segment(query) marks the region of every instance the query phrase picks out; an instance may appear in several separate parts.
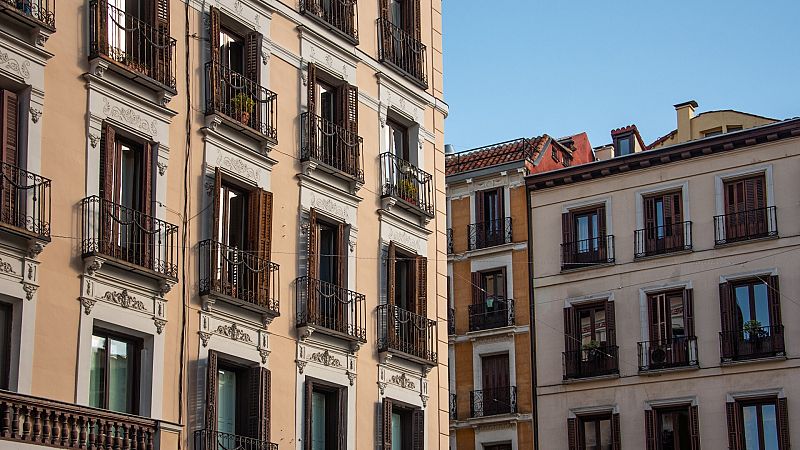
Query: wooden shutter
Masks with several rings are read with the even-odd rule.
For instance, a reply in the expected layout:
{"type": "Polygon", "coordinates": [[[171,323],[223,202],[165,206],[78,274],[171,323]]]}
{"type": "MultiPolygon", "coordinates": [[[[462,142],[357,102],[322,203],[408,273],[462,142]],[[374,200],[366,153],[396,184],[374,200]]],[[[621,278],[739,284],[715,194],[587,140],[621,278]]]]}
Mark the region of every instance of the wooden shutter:
{"type": "Polygon", "coordinates": [[[499,228],[501,235],[501,242],[505,244],[505,224],[503,220],[505,217],[505,211],[504,192],[504,188],[497,188],[497,201],[496,208],[497,216],[492,219],[500,221],[499,228]]]}
{"type": "Polygon", "coordinates": [[[213,350],[209,350],[207,360],[206,393],[205,429],[214,432],[217,428],[217,403],[218,373],[218,356],[217,352],[213,350]]]}
{"type": "MultiPolygon", "coordinates": [[[[386,265],[387,263],[387,304],[391,305],[395,305],[396,295],[396,244],[391,240],[388,246],[386,265]]],[[[387,321],[390,319],[387,316],[387,321]]]]}
{"type": "Polygon", "coordinates": [[[337,420],[338,430],[338,450],[347,450],[347,420],[348,412],[347,391],[347,387],[340,387],[337,392],[339,416],[337,420]]]}
{"type": "Polygon", "coordinates": [[[564,315],[564,325],[565,347],[565,351],[569,352],[577,350],[579,347],[579,339],[577,327],[577,321],[574,307],[568,307],[563,309],[564,315]]]}
{"type": "Polygon", "coordinates": [[[255,189],[248,193],[248,239],[250,246],[249,250],[255,252],[255,257],[260,258],[261,264],[251,264],[256,271],[254,279],[249,281],[249,286],[258,292],[257,299],[260,304],[268,303],[270,299],[270,290],[271,274],[269,266],[271,259],[272,206],[273,200],[272,193],[259,189],[255,189]]]}
{"type": "Polygon", "coordinates": [[[778,430],[779,448],[782,450],[790,450],[790,444],[789,423],[787,398],[777,398],[777,422],[778,430]]]}
{"type": "Polygon", "coordinates": [[[620,420],[620,416],[618,413],[614,413],[611,418],[612,430],[612,450],[621,450],[621,439],[620,420]]]}
{"type": "Polygon", "coordinates": [[[172,56],[169,44],[170,28],[170,4],[169,0],[152,0],[154,13],[153,24],[157,31],[155,35],[154,43],[156,47],[151,57],[155,60],[152,69],[156,72],[151,74],[152,78],[166,85],[173,85],[172,74],[170,73],[172,56]]]}
{"type": "Polygon", "coordinates": [[[597,207],[598,237],[598,245],[599,257],[601,260],[605,260],[611,257],[611,248],[609,248],[609,240],[606,234],[606,223],[605,206],[597,207]]]}
{"type": "Polygon", "coordinates": [[[347,238],[346,229],[346,224],[340,223],[337,228],[336,252],[337,258],[337,265],[336,284],[340,287],[345,287],[348,285],[347,274],[347,249],[346,236],[347,238]]]}
{"type": "Polygon", "coordinates": [[[781,300],[779,282],[777,274],[766,279],[768,295],[768,300],[770,307],[770,314],[771,318],[770,322],[772,327],[771,333],[775,351],[781,353],[785,351],[785,343],[783,337],[781,310],[781,300]]]}
{"type": "Polygon", "coordinates": [[[578,450],[579,437],[578,434],[578,418],[568,418],[567,420],[568,450],[578,450]]]}
{"type": "Polygon", "coordinates": [[[686,324],[686,335],[689,337],[694,337],[695,335],[694,315],[693,306],[693,289],[686,289],[683,291],[684,309],[684,316],[686,324]]]}
{"type": "Polygon", "coordinates": [[[485,221],[484,210],[484,191],[476,191],[475,194],[475,221],[477,225],[485,221]]]}
{"type": "Polygon", "coordinates": [[[646,450],[657,450],[657,437],[658,433],[656,415],[656,411],[650,409],[645,411],[646,442],[646,450]]]}
{"type": "Polygon", "coordinates": [[[424,450],[425,446],[425,429],[424,410],[420,409],[414,409],[412,412],[412,450],[424,450]]]}
{"type": "Polygon", "coordinates": [[[312,414],[313,382],[307,379],[305,382],[304,397],[304,450],[312,450],[312,414]]]}
{"type": "Polygon", "coordinates": [[[606,326],[608,338],[608,345],[612,346],[616,344],[615,331],[615,306],[614,302],[610,301],[606,301],[605,306],[606,326]]]}
{"type": "Polygon", "coordinates": [[[699,406],[693,405],[689,407],[689,419],[690,433],[691,443],[692,447],[691,450],[700,450],[699,416],[698,407],[699,406]]]}
{"type": "Polygon", "coordinates": [[[573,242],[573,223],[572,219],[573,217],[570,212],[566,212],[562,214],[562,244],[569,244],[573,242]]]}
{"type": "Polygon", "coordinates": [[[346,129],[356,135],[358,134],[358,108],[359,104],[358,97],[358,87],[346,84],[344,90],[347,107],[346,110],[346,129]]]}
{"type": "Polygon", "coordinates": [[[268,369],[257,366],[249,369],[248,374],[248,410],[247,425],[248,437],[258,439],[270,441],[270,390],[271,374],[268,369]]]}
{"type": "Polygon", "coordinates": [[[318,253],[318,232],[317,215],[315,209],[311,208],[309,211],[308,238],[307,245],[307,278],[314,279],[318,278],[319,257],[318,253]]]}
{"type": "Polygon", "coordinates": [[[484,302],[483,288],[482,283],[482,276],[480,272],[471,272],[472,296],[472,304],[480,304],[484,302]]]}
{"type": "Polygon", "coordinates": [[[739,416],[739,408],[735,401],[726,403],[726,408],[729,450],[743,450],[742,441],[741,424],[739,416]]]}
{"type": "Polygon", "coordinates": [[[253,82],[257,85],[260,85],[261,64],[258,62],[261,56],[262,42],[262,34],[256,31],[252,31],[246,34],[244,46],[245,46],[245,77],[253,82]]]}
{"type": "Polygon", "coordinates": [[[382,434],[383,450],[392,450],[392,402],[389,398],[384,398],[382,403],[382,416],[383,414],[382,434]]]}
{"type": "Polygon", "coordinates": [[[145,142],[143,145],[142,160],[142,172],[141,176],[142,196],[142,213],[148,216],[153,216],[153,167],[155,163],[154,157],[157,153],[158,144],[153,142],[145,142]]]}
{"type": "MultiPolygon", "coordinates": [[[[214,242],[221,243],[220,229],[221,221],[220,213],[221,205],[222,174],[220,168],[215,168],[213,189],[212,198],[212,212],[211,229],[209,235],[210,239],[214,242]]],[[[210,263],[211,289],[216,291],[221,280],[221,274],[219,271],[219,258],[221,251],[218,246],[213,246],[210,250],[210,263]]]]}
{"type": "Polygon", "coordinates": [[[19,104],[17,95],[13,92],[6,90],[0,90],[0,114],[2,114],[2,122],[0,125],[0,147],[2,150],[2,161],[8,165],[17,166],[19,139],[19,104]]]}
{"type": "Polygon", "coordinates": [[[745,210],[752,210],[766,207],[766,201],[764,187],[764,179],[762,175],[744,180],[745,202],[745,210]]]}
{"type": "Polygon", "coordinates": [[[316,67],[314,63],[308,62],[307,67],[306,81],[307,87],[307,105],[308,119],[305,123],[307,136],[306,146],[310,153],[308,156],[317,157],[318,148],[317,150],[318,142],[317,133],[318,133],[316,116],[317,112],[316,97],[317,90],[316,67]]]}
{"type": "MultiPolygon", "coordinates": [[[[416,313],[423,317],[428,318],[427,301],[427,268],[428,262],[427,258],[420,256],[416,256],[415,260],[416,264],[416,303],[417,309],[416,313]]],[[[423,330],[423,336],[427,331],[428,330],[423,330]]]]}
{"type": "Polygon", "coordinates": [[[217,64],[220,64],[220,39],[221,29],[220,12],[218,8],[211,6],[209,14],[210,16],[209,37],[209,41],[211,57],[211,61],[217,64]]]}
{"type": "Polygon", "coordinates": [[[730,332],[735,331],[733,323],[735,317],[733,309],[731,293],[731,285],[726,282],[719,285],[720,309],[722,340],[722,357],[729,357],[733,355],[733,337],[730,332]]]}
{"type": "Polygon", "coordinates": [[[112,251],[114,231],[115,223],[112,219],[112,204],[115,199],[114,185],[115,185],[117,162],[117,150],[115,129],[108,124],[104,124],[101,132],[100,165],[100,203],[98,206],[98,212],[100,216],[101,238],[100,246],[101,251],[108,252],[112,251]]]}

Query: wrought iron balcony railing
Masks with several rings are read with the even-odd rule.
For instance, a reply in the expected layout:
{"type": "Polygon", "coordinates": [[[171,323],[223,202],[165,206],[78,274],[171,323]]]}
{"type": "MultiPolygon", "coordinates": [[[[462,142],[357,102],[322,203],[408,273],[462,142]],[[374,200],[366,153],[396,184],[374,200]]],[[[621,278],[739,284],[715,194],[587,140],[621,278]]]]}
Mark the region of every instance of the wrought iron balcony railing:
{"type": "Polygon", "coordinates": [[[714,217],[715,234],[715,244],[718,245],[768,237],[777,236],[778,232],[776,210],[776,206],[748,210],[731,214],[721,215],[714,217]]]}
{"type": "Polygon", "coordinates": [[[453,393],[449,393],[449,416],[450,420],[456,420],[457,418],[457,395],[453,393]]]}
{"type": "Polygon", "coordinates": [[[454,254],[453,230],[453,229],[448,227],[447,232],[447,251],[448,255],[450,255],[454,254]]]}
{"type": "Polygon", "coordinates": [[[476,418],[502,414],[512,414],[517,412],[517,394],[515,385],[508,387],[504,387],[489,389],[470,391],[470,397],[471,417],[476,418]]]}
{"type": "Polygon", "coordinates": [[[452,307],[448,307],[448,335],[452,336],[456,334],[455,317],[455,309],[452,307]]]}
{"type": "Polygon", "coordinates": [[[301,161],[317,161],[360,183],[364,183],[363,160],[363,139],[355,133],[348,130],[319,116],[306,112],[301,115],[302,134],[301,147],[301,161]]]}
{"type": "Polygon", "coordinates": [[[158,422],[152,419],[124,414],[3,391],[0,391],[0,439],[10,441],[29,444],[34,448],[40,446],[64,449],[104,449],[153,450],[157,440],[158,422]]]}
{"type": "Polygon", "coordinates": [[[601,376],[611,375],[619,373],[618,357],[618,347],[610,345],[602,345],[596,348],[565,352],[563,354],[564,373],[563,376],[564,380],[586,378],[601,376]]]}
{"type": "Polygon", "coordinates": [[[200,295],[216,295],[233,303],[258,312],[263,312],[274,316],[279,315],[280,282],[279,271],[279,265],[261,257],[256,253],[231,247],[213,240],[206,240],[199,243],[200,295]]]}
{"type": "Polygon", "coordinates": [[[12,232],[27,235],[32,235],[39,239],[49,241],[50,237],[51,202],[51,180],[6,163],[2,163],[2,182],[0,186],[0,226],[12,232]]]}
{"type": "Polygon", "coordinates": [[[562,262],[562,271],[587,267],[603,264],[609,264],[614,263],[615,259],[614,248],[614,235],[607,235],[594,238],[565,243],[561,244],[562,262]]]}
{"type": "Polygon", "coordinates": [[[103,256],[139,268],[143,268],[159,277],[177,280],[178,271],[176,258],[178,226],[130,208],[102,199],[97,196],[92,196],[81,200],[82,214],[82,257],[95,256],[103,256]]]}
{"type": "Polygon", "coordinates": [[[647,371],[686,367],[696,367],[698,364],[698,359],[697,338],[693,336],[682,336],[669,339],[654,341],[638,342],[639,371],[647,371]]]}
{"type": "Polygon", "coordinates": [[[130,71],[154,81],[172,92],[176,91],[176,62],[174,56],[177,41],[170,36],[168,26],[156,25],[138,16],[121,9],[106,0],[90,0],[90,59],[101,57],[130,71]]]}
{"type": "Polygon", "coordinates": [[[51,30],[55,30],[55,0],[0,0],[0,10],[6,9],[31,19],[35,22],[42,25],[51,30]]]}
{"type": "Polygon", "coordinates": [[[312,327],[322,332],[326,332],[350,341],[366,342],[366,299],[365,295],[318,279],[306,277],[301,277],[296,280],[297,310],[297,327],[312,327]]]}
{"type": "Polygon", "coordinates": [[[300,7],[301,12],[320,21],[324,25],[328,26],[342,34],[346,38],[354,43],[358,43],[358,23],[357,0],[300,0],[300,7]]]}
{"type": "Polygon", "coordinates": [[[435,212],[433,190],[433,179],[432,175],[420,169],[409,162],[399,158],[392,153],[387,152],[380,155],[381,167],[381,174],[382,196],[400,200],[404,204],[429,217],[433,217],[435,212]]]}
{"type": "Polygon", "coordinates": [[[635,258],[640,258],[671,253],[692,250],[692,222],[686,221],[684,222],[678,222],[644,229],[636,230],[634,238],[635,258]]]}
{"type": "Polygon", "coordinates": [[[389,304],[378,305],[377,311],[378,317],[378,333],[379,339],[378,344],[379,352],[399,352],[418,360],[424,364],[433,365],[437,363],[437,344],[438,327],[436,321],[389,304]]]}
{"type": "Polygon", "coordinates": [[[202,429],[204,430],[196,430],[194,434],[194,450],[278,450],[278,444],[270,442],[265,440],[237,435],[218,431],[202,429]]]}
{"type": "Polygon", "coordinates": [[[382,62],[390,64],[417,84],[426,89],[428,85],[426,53],[426,46],[411,33],[394,25],[388,18],[381,18],[377,20],[378,27],[379,47],[379,57],[382,62]]]}
{"type": "Polygon", "coordinates": [[[785,355],[785,347],[783,326],[754,326],[730,332],[720,332],[721,358],[723,362],[737,361],[770,357],[785,355]]]}
{"type": "Polygon", "coordinates": [[[478,223],[468,225],[468,238],[469,250],[474,250],[511,243],[512,241],[512,220],[509,216],[508,218],[496,219],[489,221],[478,223]]]}
{"type": "Polygon", "coordinates": [[[277,144],[277,95],[263,86],[226,66],[216,62],[211,61],[206,63],[205,69],[206,75],[205,93],[206,103],[206,115],[220,114],[229,119],[228,124],[238,127],[245,131],[251,131],[254,137],[277,144]]]}
{"type": "Polygon", "coordinates": [[[498,298],[492,297],[485,297],[477,303],[469,305],[469,327],[470,331],[479,331],[511,326],[515,325],[515,318],[514,303],[513,299],[498,298]]]}

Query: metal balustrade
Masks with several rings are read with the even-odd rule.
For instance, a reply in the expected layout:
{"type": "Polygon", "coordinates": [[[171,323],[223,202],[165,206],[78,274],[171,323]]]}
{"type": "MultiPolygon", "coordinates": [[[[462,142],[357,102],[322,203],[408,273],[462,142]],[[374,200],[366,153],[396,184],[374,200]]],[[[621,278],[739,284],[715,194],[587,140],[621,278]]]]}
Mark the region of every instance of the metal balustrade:
{"type": "Polygon", "coordinates": [[[405,205],[429,217],[433,217],[435,212],[434,206],[433,179],[432,175],[420,169],[411,163],[399,158],[392,153],[386,152],[379,156],[381,163],[381,175],[382,197],[389,197],[399,200],[405,205]]]}
{"type": "Polygon", "coordinates": [[[339,32],[354,43],[358,43],[358,21],[357,0],[300,0],[300,11],[304,14],[316,19],[326,25],[339,32]]]}
{"type": "Polygon", "coordinates": [[[563,352],[563,378],[566,380],[611,375],[619,373],[618,355],[618,347],[610,345],[602,345],[597,348],[563,352]]]}
{"type": "Polygon", "coordinates": [[[502,414],[512,414],[517,412],[517,393],[515,385],[514,386],[504,387],[490,389],[476,390],[470,392],[470,408],[471,406],[470,417],[477,418],[502,414]]]}
{"type": "Polygon", "coordinates": [[[363,139],[355,133],[344,128],[317,115],[306,112],[301,115],[302,136],[301,143],[301,161],[317,161],[360,183],[364,183],[363,160],[363,139]]]}
{"type": "Polygon", "coordinates": [[[468,225],[468,240],[469,250],[474,250],[511,243],[512,241],[512,218],[508,217],[468,225]]]}
{"type": "Polygon", "coordinates": [[[378,347],[380,352],[394,351],[406,354],[427,364],[437,364],[437,345],[438,325],[436,321],[392,305],[384,304],[377,307],[378,324],[378,347]]]}
{"type": "Polygon", "coordinates": [[[564,243],[561,244],[562,264],[562,271],[582,268],[602,264],[609,264],[614,263],[615,259],[614,250],[614,235],[606,235],[593,238],[564,243]]]}
{"type": "Polygon", "coordinates": [[[313,327],[323,332],[327,332],[348,340],[366,342],[366,299],[365,295],[331,283],[308,277],[301,277],[296,280],[297,310],[297,327],[313,327]]]}
{"type": "Polygon", "coordinates": [[[2,180],[0,184],[0,226],[12,232],[28,235],[32,235],[39,239],[50,241],[51,199],[51,180],[6,163],[2,163],[2,180]]]}
{"type": "Polygon", "coordinates": [[[698,364],[698,359],[697,338],[693,336],[681,336],[668,339],[638,342],[639,371],[643,371],[667,369],[685,367],[696,367],[698,364]]]}
{"type": "Polygon", "coordinates": [[[492,298],[488,301],[484,298],[473,304],[469,305],[469,331],[478,331],[511,326],[515,325],[514,299],[492,298]]]}
{"type": "Polygon", "coordinates": [[[714,216],[715,238],[715,244],[718,245],[755,239],[777,236],[778,234],[776,206],[754,209],[729,214],[714,216]]]}
{"type": "Polygon", "coordinates": [[[55,30],[55,10],[56,4],[55,0],[0,0],[0,10],[5,9],[13,11],[31,19],[36,22],[43,25],[51,30],[55,30]]]}
{"type": "Polygon", "coordinates": [[[728,332],[720,332],[720,340],[721,358],[723,362],[728,362],[785,355],[784,331],[783,326],[755,326],[728,332]]]}
{"type": "Polygon", "coordinates": [[[379,57],[381,61],[390,64],[419,85],[427,89],[428,85],[426,52],[426,46],[411,33],[395,25],[387,18],[377,19],[379,43],[379,57]]]}
{"type": "Polygon", "coordinates": [[[637,230],[635,231],[634,240],[635,258],[640,258],[677,252],[692,250],[692,222],[686,221],[684,222],[678,222],[637,230]]]}

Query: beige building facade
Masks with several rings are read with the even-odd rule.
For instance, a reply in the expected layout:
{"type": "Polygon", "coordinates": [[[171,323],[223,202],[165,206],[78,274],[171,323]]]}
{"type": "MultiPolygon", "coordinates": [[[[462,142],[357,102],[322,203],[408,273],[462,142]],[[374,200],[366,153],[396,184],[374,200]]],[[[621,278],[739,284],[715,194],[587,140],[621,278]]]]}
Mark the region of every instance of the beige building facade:
{"type": "Polygon", "coordinates": [[[441,1],[337,0],[192,2],[99,0],[57,2],[46,1],[3,2],[0,11],[0,71],[3,173],[0,224],[0,440],[17,448],[215,449],[219,448],[348,449],[362,448],[431,449],[448,447],[447,327],[447,255],[443,128],[448,107],[443,101],[441,1]]]}
{"type": "MultiPolygon", "coordinates": [[[[800,439],[796,418],[800,417],[797,354],[792,345],[799,340],[797,301],[800,286],[797,275],[799,221],[796,195],[800,165],[800,120],[791,119],[616,157],[527,178],[531,209],[531,248],[535,256],[532,278],[535,322],[535,361],[539,446],[550,449],[760,449],[785,450],[800,439]]],[[[634,129],[615,133],[621,138],[634,134],[634,129]]]]}

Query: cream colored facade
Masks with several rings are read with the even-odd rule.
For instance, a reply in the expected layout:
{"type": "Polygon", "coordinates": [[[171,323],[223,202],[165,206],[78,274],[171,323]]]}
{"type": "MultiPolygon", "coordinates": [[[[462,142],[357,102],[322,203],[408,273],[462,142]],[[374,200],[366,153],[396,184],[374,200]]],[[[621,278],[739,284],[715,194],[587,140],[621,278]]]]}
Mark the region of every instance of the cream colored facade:
{"type": "MultiPolygon", "coordinates": [[[[748,448],[788,449],[788,441],[800,442],[800,395],[797,356],[800,281],[796,275],[800,229],[796,196],[800,166],[800,121],[793,119],[723,135],[596,162],[552,173],[538,174],[526,179],[530,193],[536,338],[535,359],[539,446],[552,450],[582,448],[597,437],[614,449],[697,448],[709,450],[748,448]],[[751,215],[757,226],[746,233],[736,229],[728,214],[726,191],[734,182],[755,177],[763,181],[766,211],[751,215]],[[665,193],[676,194],[682,211],[681,238],[661,248],[656,233],[636,241],[637,230],[648,229],[648,200],[665,193]],[[755,400],[768,402],[769,414],[777,418],[779,438],[767,419],[766,447],[744,447],[743,440],[753,437],[728,423],[742,424],[742,409],[755,400]],[[771,311],[757,314],[740,305],[738,328],[727,323],[723,295],[733,295],[736,301],[748,298],[730,288],[749,282],[770,299],[771,311]],[[673,448],[666,441],[661,426],[675,407],[683,419],[695,419],[699,426],[683,425],[688,436],[673,448]],[[565,242],[564,227],[580,227],[580,221],[600,214],[600,232],[573,246],[565,242]],[[669,320],[676,319],[669,336],[659,335],[664,320],[654,313],[671,293],[678,292],[669,320]],[[744,313],[759,318],[761,338],[742,329],[744,313]],[[589,435],[600,428],[604,434],[589,435]]],[[[572,229],[572,239],[585,238],[583,231],[572,229]]]]}
{"type": "Polygon", "coordinates": [[[269,441],[283,448],[311,449],[310,392],[337,393],[338,414],[325,416],[325,429],[344,436],[326,448],[354,449],[411,445],[387,434],[387,403],[412,430],[415,450],[448,447],[447,329],[447,285],[443,126],[447,111],[442,88],[441,0],[419,0],[402,12],[404,23],[416,23],[417,30],[391,28],[387,1],[332,2],[224,0],[141,4],[145,12],[125,15],[125,2],[58,1],[57,14],[51,3],[9,2],[0,12],[0,87],[18,98],[18,160],[4,166],[4,189],[16,192],[5,206],[0,234],[0,300],[11,316],[7,391],[0,391],[0,411],[12,430],[0,432],[1,445],[24,449],[44,446],[142,449],[215,448],[219,445],[261,448],[269,441]],[[97,400],[94,341],[130,340],[133,386],[126,416],[93,404],[115,399],[97,400]],[[337,90],[336,123],[310,128],[302,115],[315,106],[310,94],[321,79],[337,90]],[[401,289],[388,279],[406,258],[415,258],[415,286],[397,294],[416,306],[408,312],[391,295],[401,289]],[[235,418],[223,423],[222,384],[208,384],[207,379],[240,375],[235,418]],[[307,262],[334,257],[339,276],[330,288],[303,279],[323,276],[307,262]],[[230,192],[247,193],[247,218],[235,237],[234,204],[220,199],[230,192]],[[338,227],[335,254],[309,242],[325,224],[338,227]],[[311,290],[319,309],[322,296],[340,301],[336,315],[311,317],[307,304],[311,290]],[[395,318],[412,319],[419,330],[410,338],[395,318]],[[403,129],[404,154],[394,154],[397,128],[403,129]],[[325,147],[323,132],[348,142],[325,147]],[[231,75],[220,64],[233,68],[241,55],[241,74],[231,75]],[[46,197],[29,194],[31,183],[41,191],[50,182],[46,197]],[[31,172],[10,181],[15,166],[31,172]],[[125,162],[129,146],[135,149],[134,163],[125,162]],[[108,152],[114,153],[113,172],[107,172],[108,152]],[[246,247],[221,248],[236,239],[246,247]]]}

